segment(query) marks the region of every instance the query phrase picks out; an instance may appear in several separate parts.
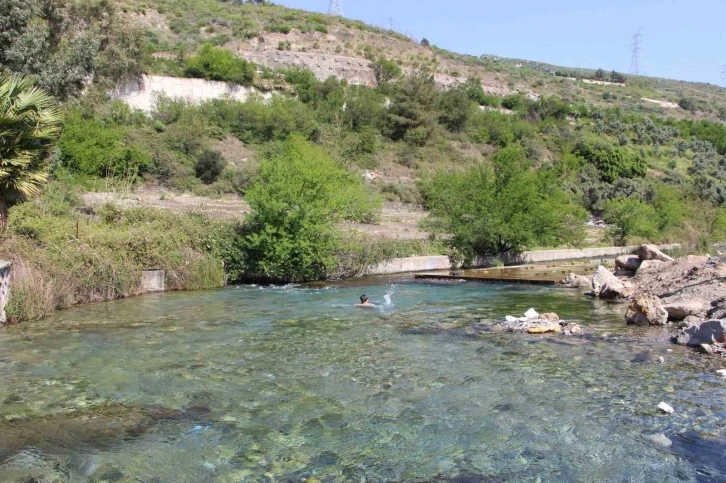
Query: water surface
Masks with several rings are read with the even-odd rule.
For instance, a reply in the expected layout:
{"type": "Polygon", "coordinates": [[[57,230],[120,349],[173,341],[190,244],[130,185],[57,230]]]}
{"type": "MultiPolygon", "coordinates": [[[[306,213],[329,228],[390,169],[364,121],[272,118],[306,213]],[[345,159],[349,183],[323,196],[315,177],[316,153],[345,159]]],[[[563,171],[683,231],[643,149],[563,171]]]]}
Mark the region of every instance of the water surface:
{"type": "Polygon", "coordinates": [[[721,362],[668,343],[668,329],[626,327],[621,307],[590,300],[573,291],[538,286],[467,283],[435,283],[388,278],[312,287],[238,287],[209,292],[160,294],[67,310],[45,321],[11,327],[0,332],[0,481],[146,482],[343,481],[725,481],[723,423],[726,412],[726,383],[713,373],[721,362]],[[520,314],[531,307],[580,322],[588,335],[581,338],[475,333],[471,325],[520,314]],[[382,307],[374,310],[351,308],[363,291],[382,307]],[[662,415],[655,407],[663,400],[677,409],[673,416],[662,415]]]}

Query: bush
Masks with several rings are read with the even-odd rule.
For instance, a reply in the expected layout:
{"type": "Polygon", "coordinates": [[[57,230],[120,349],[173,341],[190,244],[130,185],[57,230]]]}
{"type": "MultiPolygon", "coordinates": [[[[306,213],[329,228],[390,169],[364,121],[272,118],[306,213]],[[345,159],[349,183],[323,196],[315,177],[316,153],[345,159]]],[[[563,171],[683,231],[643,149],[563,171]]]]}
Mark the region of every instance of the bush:
{"type": "Polygon", "coordinates": [[[105,126],[92,119],[85,119],[77,112],[73,112],[67,118],[64,130],[58,142],[63,162],[70,170],[80,173],[93,176],[115,176],[134,177],[148,170],[151,160],[148,154],[140,151],[131,146],[125,145],[123,141],[124,129],[116,126],[105,126]]]}
{"type": "Polygon", "coordinates": [[[380,57],[369,66],[373,68],[378,83],[381,84],[389,82],[401,76],[402,70],[395,61],[387,59],[384,57],[380,57]]]}
{"type": "Polygon", "coordinates": [[[629,237],[638,236],[647,238],[655,236],[657,231],[653,221],[656,215],[655,211],[651,206],[636,199],[622,197],[609,200],[605,203],[604,220],[608,223],[614,226],[613,233],[616,242],[622,245],[626,244],[629,237]]]}
{"type": "Polygon", "coordinates": [[[219,47],[215,47],[210,44],[204,44],[201,48],[198,54],[187,59],[184,72],[187,77],[191,77],[204,78],[210,80],[229,82],[245,85],[250,85],[254,82],[256,68],[254,64],[238,57],[229,50],[219,47]]]}
{"type": "Polygon", "coordinates": [[[226,162],[221,153],[217,150],[205,149],[200,155],[195,165],[195,172],[197,177],[205,184],[210,184],[215,182],[224,169],[226,162]]]}
{"type": "Polygon", "coordinates": [[[526,248],[534,246],[554,246],[565,243],[578,243],[582,238],[582,222],[586,217],[584,210],[572,204],[567,197],[558,187],[554,176],[546,171],[535,171],[519,146],[511,146],[500,151],[493,157],[493,166],[477,166],[464,172],[452,173],[438,172],[431,181],[422,185],[422,194],[425,206],[436,216],[442,218],[453,235],[452,246],[466,264],[472,262],[477,255],[494,256],[504,253],[519,253],[526,248]]]}
{"type": "Polygon", "coordinates": [[[591,143],[587,142],[579,142],[573,152],[595,166],[600,174],[601,179],[606,182],[611,183],[621,177],[628,178],[644,177],[647,172],[647,165],[643,156],[641,153],[629,151],[621,147],[617,147],[591,143]]]}
{"type": "Polygon", "coordinates": [[[439,122],[445,126],[450,131],[455,132],[459,132],[463,130],[471,116],[473,115],[475,107],[473,103],[469,99],[465,90],[460,88],[456,88],[442,93],[439,98],[439,106],[440,113],[439,122]]]}
{"type": "Polygon", "coordinates": [[[371,197],[362,181],[336,164],[323,150],[309,143],[299,136],[292,136],[273,157],[262,163],[259,178],[246,194],[252,211],[237,235],[229,266],[235,278],[287,282],[297,282],[322,279],[337,266],[337,253],[343,245],[335,224],[345,219],[370,219],[378,207],[377,200],[371,197]]]}

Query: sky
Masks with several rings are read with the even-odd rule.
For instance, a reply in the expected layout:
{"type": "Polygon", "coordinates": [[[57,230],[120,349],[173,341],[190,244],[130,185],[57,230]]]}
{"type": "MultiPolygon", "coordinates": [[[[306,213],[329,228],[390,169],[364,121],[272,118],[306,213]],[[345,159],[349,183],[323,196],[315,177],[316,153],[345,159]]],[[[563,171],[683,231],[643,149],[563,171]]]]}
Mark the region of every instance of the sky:
{"type": "MultiPolygon", "coordinates": [[[[722,72],[726,66],[726,0],[506,0],[457,0],[453,1],[417,0],[342,0],[345,17],[388,28],[390,18],[395,30],[412,36],[417,39],[426,38],[434,45],[456,52],[477,55],[486,54],[544,62],[567,67],[600,68],[630,73],[632,36],[640,29],[642,34],[641,41],[640,70],[644,75],[724,85],[722,72]]],[[[274,3],[307,10],[327,12],[329,0],[281,0],[274,3]]]]}

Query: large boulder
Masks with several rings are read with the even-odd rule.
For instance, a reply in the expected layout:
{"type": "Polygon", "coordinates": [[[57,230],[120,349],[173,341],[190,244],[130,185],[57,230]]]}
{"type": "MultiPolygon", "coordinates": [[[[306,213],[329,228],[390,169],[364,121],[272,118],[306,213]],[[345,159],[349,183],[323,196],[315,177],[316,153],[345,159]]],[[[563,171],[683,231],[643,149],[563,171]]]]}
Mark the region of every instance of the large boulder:
{"type": "Polygon", "coordinates": [[[560,284],[566,287],[575,288],[585,288],[590,289],[592,286],[592,282],[590,278],[572,273],[570,273],[565,279],[561,280],[560,284]]]}
{"type": "Polygon", "coordinates": [[[674,261],[674,259],[660,251],[657,246],[650,244],[644,244],[639,247],[638,255],[641,261],[652,260],[657,260],[661,261],[666,262],[674,261]]]}
{"type": "Polygon", "coordinates": [[[680,301],[670,301],[662,305],[668,314],[668,319],[674,321],[684,320],[686,317],[701,314],[704,310],[704,305],[702,301],[698,300],[682,300],[680,301]]]}
{"type": "Polygon", "coordinates": [[[666,262],[658,260],[645,260],[640,264],[637,274],[649,273],[653,273],[660,270],[666,262]]]}
{"type": "Polygon", "coordinates": [[[633,290],[631,285],[625,283],[619,279],[604,266],[599,266],[592,280],[592,288],[595,295],[604,299],[620,299],[629,297],[632,293],[633,290]]]}
{"type": "Polygon", "coordinates": [[[700,323],[702,324],[692,326],[682,330],[674,338],[674,342],[683,345],[699,347],[716,343],[722,343],[726,342],[725,336],[726,330],[726,318],[719,320],[711,320],[700,323]]]}
{"type": "Polygon", "coordinates": [[[652,325],[663,325],[667,323],[668,319],[668,313],[663,307],[658,297],[645,293],[638,293],[632,300],[627,310],[625,318],[627,323],[641,325],[647,324],[652,325]]]}
{"type": "Polygon", "coordinates": [[[640,266],[642,261],[638,256],[630,255],[621,255],[616,258],[615,261],[616,268],[620,269],[634,272],[638,270],[640,266]]]}

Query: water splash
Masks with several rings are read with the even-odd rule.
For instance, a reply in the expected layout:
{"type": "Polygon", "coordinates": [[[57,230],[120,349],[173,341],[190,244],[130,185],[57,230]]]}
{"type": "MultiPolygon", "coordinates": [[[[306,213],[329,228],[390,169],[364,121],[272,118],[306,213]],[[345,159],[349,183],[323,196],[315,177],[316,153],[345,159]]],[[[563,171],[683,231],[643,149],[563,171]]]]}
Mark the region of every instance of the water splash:
{"type": "Polygon", "coordinates": [[[395,292],[397,288],[397,284],[391,284],[393,285],[389,285],[387,292],[385,293],[383,297],[385,302],[384,302],[383,306],[386,307],[393,307],[392,298],[392,297],[395,292]]]}

